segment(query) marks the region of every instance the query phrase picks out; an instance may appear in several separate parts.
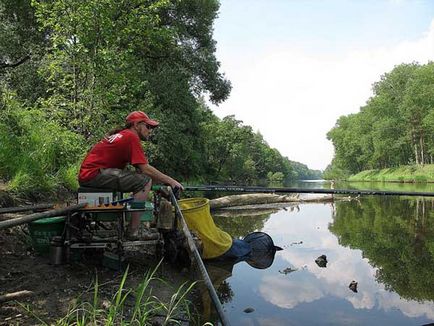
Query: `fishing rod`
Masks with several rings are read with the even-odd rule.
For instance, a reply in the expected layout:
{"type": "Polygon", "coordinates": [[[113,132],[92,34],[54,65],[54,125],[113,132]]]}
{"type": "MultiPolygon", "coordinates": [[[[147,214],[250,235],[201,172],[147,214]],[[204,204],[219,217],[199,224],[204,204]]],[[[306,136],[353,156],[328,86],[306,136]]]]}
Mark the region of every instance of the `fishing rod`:
{"type": "Polygon", "coordinates": [[[196,263],[199,270],[202,275],[203,280],[208,290],[215,307],[223,326],[230,326],[230,323],[227,318],[224,312],[218,296],[209,276],[201,257],[198,251],[189,229],[183,215],[177,200],[176,195],[179,191],[179,187],[175,192],[171,187],[167,187],[171,200],[171,201],[174,206],[182,232],[183,232],[186,238],[189,249],[196,263]]]}
{"type": "Polygon", "coordinates": [[[217,185],[199,185],[195,186],[184,186],[184,189],[190,191],[213,191],[232,192],[255,193],[301,193],[324,194],[339,194],[362,195],[372,195],[395,196],[413,196],[434,197],[434,192],[419,192],[397,191],[373,190],[336,189],[322,189],[290,188],[275,188],[267,187],[245,186],[217,185]]]}

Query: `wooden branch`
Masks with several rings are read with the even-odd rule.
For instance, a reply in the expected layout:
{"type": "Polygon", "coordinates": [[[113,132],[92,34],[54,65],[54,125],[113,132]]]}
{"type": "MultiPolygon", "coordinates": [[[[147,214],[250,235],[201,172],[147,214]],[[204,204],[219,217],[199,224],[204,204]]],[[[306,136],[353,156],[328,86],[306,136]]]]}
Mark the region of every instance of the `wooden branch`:
{"type": "Polygon", "coordinates": [[[70,206],[64,208],[56,209],[40,213],[36,213],[13,219],[0,222],[0,230],[27,223],[43,218],[48,217],[61,216],[69,212],[75,211],[85,207],[88,204],[86,203],[79,204],[70,206]]]}
{"type": "Polygon", "coordinates": [[[8,301],[22,299],[33,295],[34,293],[34,292],[26,290],[22,290],[24,291],[12,292],[14,293],[9,293],[2,295],[0,295],[0,304],[8,301]]]}
{"type": "Polygon", "coordinates": [[[41,204],[39,205],[28,206],[18,207],[8,207],[0,208],[0,214],[11,213],[22,212],[26,211],[35,210],[48,209],[53,207],[53,204],[41,204]]]}
{"type": "Polygon", "coordinates": [[[30,59],[30,55],[27,55],[18,61],[14,63],[8,64],[10,63],[2,62],[0,64],[0,69],[10,68],[14,68],[24,63],[30,59]]]}
{"type": "Polygon", "coordinates": [[[267,204],[287,202],[301,202],[296,194],[281,195],[273,194],[269,194],[256,193],[252,194],[248,194],[234,195],[222,197],[215,199],[210,200],[210,209],[216,209],[228,207],[239,206],[252,205],[267,204]]]}

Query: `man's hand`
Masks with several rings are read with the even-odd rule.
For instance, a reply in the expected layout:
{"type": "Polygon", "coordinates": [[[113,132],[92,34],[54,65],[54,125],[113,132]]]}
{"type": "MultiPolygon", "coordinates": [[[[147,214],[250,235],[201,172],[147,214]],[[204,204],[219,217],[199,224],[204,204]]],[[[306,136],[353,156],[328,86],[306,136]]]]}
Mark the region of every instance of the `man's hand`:
{"type": "Polygon", "coordinates": [[[152,181],[160,182],[170,186],[174,189],[174,188],[178,188],[182,190],[184,190],[184,188],[181,183],[180,183],[174,179],[167,175],[161,172],[160,171],[149,164],[139,164],[137,166],[141,172],[149,176],[154,180],[152,181]]]}
{"type": "Polygon", "coordinates": [[[173,179],[172,178],[172,182],[168,184],[174,189],[179,188],[180,190],[184,190],[184,188],[182,184],[177,181],[173,179]]]}

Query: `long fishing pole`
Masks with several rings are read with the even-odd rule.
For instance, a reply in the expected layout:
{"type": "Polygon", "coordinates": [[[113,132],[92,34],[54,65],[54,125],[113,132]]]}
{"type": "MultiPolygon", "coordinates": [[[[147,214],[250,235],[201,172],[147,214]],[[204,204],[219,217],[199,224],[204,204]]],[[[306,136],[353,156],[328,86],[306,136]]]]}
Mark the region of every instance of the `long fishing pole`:
{"type": "Polygon", "coordinates": [[[171,201],[175,208],[180,224],[182,231],[186,237],[188,246],[191,253],[196,263],[199,270],[202,275],[203,280],[207,288],[223,326],[231,326],[229,321],[224,313],[222,306],[219,300],[218,296],[209,276],[201,257],[197,249],[194,241],[188,227],[178,203],[175,194],[169,186],[168,189],[171,199],[171,201]]]}
{"type": "Polygon", "coordinates": [[[325,194],[340,194],[363,195],[372,195],[395,196],[413,196],[434,197],[434,192],[419,192],[397,191],[369,190],[340,189],[317,189],[295,188],[276,188],[266,187],[244,186],[216,185],[199,185],[195,186],[184,186],[184,190],[195,191],[214,191],[231,192],[254,193],[302,193],[325,194]]]}

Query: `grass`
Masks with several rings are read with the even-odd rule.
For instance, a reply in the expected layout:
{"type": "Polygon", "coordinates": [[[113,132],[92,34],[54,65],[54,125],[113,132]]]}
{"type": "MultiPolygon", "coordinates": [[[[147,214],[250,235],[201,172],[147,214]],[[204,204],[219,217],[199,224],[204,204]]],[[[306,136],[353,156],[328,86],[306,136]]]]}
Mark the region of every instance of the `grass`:
{"type": "Polygon", "coordinates": [[[412,165],[402,166],[394,168],[390,168],[375,170],[366,170],[359,173],[348,178],[348,181],[365,181],[388,182],[400,182],[421,183],[434,182],[434,164],[429,164],[425,165],[412,165]]]}
{"type": "MultiPolygon", "coordinates": [[[[176,325],[186,321],[193,320],[197,313],[189,308],[193,306],[187,297],[197,282],[189,284],[187,282],[181,285],[170,298],[169,302],[164,302],[152,293],[152,289],[151,282],[161,282],[166,283],[161,279],[156,277],[155,274],[161,263],[161,261],[153,271],[148,271],[135,291],[131,289],[126,288],[125,284],[128,276],[128,266],[115,294],[109,302],[101,300],[99,294],[100,290],[98,280],[96,277],[92,300],[87,301],[80,298],[77,299],[75,304],[71,306],[66,315],[55,322],[56,326],[64,326],[75,325],[79,326],[92,325],[98,325],[111,326],[118,325],[122,326],[139,325],[153,325],[156,317],[159,317],[159,325],[176,325]],[[132,308],[127,303],[132,298],[135,300],[132,308]]],[[[32,311],[31,307],[21,304],[20,306],[41,325],[46,326],[53,325],[53,323],[48,323],[43,320],[32,311]]],[[[209,322],[204,325],[212,325],[209,322]]]]}

